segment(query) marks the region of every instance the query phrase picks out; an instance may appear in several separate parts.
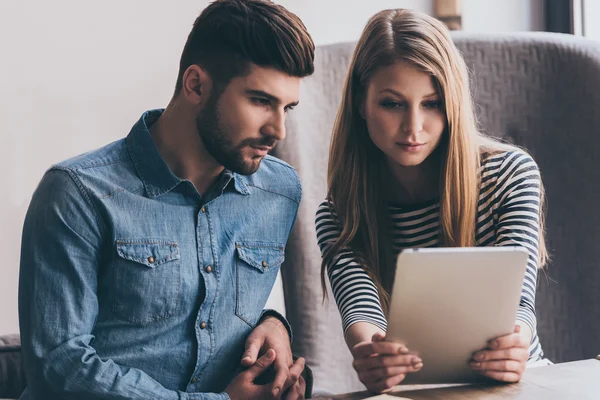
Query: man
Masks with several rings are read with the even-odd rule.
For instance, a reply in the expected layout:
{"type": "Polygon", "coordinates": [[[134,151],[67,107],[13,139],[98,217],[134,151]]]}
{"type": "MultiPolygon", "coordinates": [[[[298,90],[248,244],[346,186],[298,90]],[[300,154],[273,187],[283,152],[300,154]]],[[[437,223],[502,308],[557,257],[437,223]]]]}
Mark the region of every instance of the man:
{"type": "Polygon", "coordinates": [[[289,325],[275,311],[262,311],[284,257],[284,248],[296,216],[301,196],[300,180],[291,167],[267,154],[285,135],[285,114],[297,104],[300,79],[313,73],[314,44],[299,18],[282,7],[265,0],[219,0],[208,6],[196,20],[183,51],[174,96],[165,110],[146,111],[125,139],[51,167],[43,178],[32,199],[24,226],[20,275],[19,306],[24,365],[28,386],[21,399],[228,399],[299,398],[305,395],[304,360],[291,358],[289,325]]]}

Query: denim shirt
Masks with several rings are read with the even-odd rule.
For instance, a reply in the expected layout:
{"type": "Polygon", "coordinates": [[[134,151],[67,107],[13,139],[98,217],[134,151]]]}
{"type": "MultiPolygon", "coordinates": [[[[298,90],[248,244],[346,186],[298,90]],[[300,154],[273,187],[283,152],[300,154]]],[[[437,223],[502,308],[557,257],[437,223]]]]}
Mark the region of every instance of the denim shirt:
{"type": "Polygon", "coordinates": [[[56,165],[47,171],[35,192],[25,220],[20,268],[19,309],[23,360],[28,386],[21,399],[229,399],[223,391],[238,371],[246,338],[260,318],[284,257],[284,248],[296,217],[301,195],[301,185],[297,174],[288,164],[269,156],[264,158],[258,171],[252,175],[242,176],[225,170],[206,194],[200,195],[191,182],[175,176],[161,157],[149,133],[149,127],[161,116],[162,110],[152,110],[143,114],[126,138],[94,151],[56,165]]]}

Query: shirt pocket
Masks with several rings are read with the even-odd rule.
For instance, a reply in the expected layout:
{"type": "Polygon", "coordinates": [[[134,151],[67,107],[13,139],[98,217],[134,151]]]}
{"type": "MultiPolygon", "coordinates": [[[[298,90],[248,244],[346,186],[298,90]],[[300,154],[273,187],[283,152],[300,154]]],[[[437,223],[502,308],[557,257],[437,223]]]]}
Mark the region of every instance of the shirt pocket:
{"type": "Polygon", "coordinates": [[[176,312],[179,301],[180,291],[180,252],[176,242],[164,240],[142,239],[133,239],[125,240],[121,239],[116,241],[116,256],[114,271],[114,286],[113,311],[129,322],[143,326],[170,317],[176,312]]]}
{"type": "Polygon", "coordinates": [[[284,246],[278,243],[260,242],[236,242],[236,278],[237,282],[236,305],[236,315],[252,327],[256,325],[276,279],[279,268],[284,260],[284,246]]]}

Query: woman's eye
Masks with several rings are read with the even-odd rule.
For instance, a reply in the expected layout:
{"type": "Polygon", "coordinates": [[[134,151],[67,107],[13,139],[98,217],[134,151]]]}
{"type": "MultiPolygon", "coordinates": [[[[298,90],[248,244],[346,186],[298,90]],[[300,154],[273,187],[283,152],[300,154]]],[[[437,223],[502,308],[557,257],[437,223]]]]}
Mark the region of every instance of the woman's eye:
{"type": "Polygon", "coordinates": [[[441,101],[429,101],[424,103],[424,107],[427,108],[432,109],[436,109],[441,108],[442,104],[441,101]]]}
{"type": "Polygon", "coordinates": [[[398,108],[404,106],[404,104],[399,102],[391,101],[384,101],[380,103],[381,106],[385,108],[391,108],[389,109],[398,108]]]}

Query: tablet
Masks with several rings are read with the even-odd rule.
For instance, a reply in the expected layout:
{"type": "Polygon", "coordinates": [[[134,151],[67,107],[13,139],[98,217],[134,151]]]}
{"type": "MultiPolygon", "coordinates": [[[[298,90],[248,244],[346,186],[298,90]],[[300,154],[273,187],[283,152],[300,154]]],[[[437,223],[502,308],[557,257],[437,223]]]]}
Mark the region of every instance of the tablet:
{"type": "Polygon", "coordinates": [[[460,383],[487,380],[470,369],[469,363],[473,353],[486,347],[490,339],[513,333],[528,257],[527,251],[521,247],[477,247],[473,248],[435,248],[402,250],[398,257],[388,316],[387,338],[405,344],[409,350],[417,352],[423,362],[423,367],[419,372],[407,374],[403,383],[460,383]]]}

